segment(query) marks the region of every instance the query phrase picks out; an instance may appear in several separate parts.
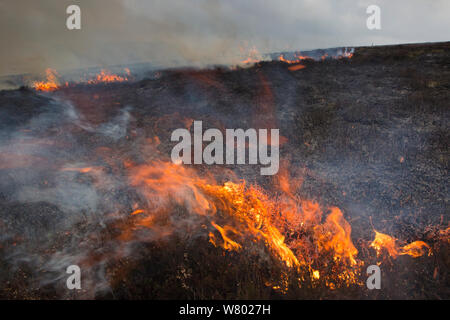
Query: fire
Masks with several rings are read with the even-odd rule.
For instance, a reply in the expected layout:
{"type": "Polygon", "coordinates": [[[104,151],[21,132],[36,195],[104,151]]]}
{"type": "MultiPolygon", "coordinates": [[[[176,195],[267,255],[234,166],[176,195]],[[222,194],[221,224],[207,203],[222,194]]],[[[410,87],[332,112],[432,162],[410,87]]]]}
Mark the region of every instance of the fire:
{"type": "MultiPolygon", "coordinates": [[[[87,83],[92,84],[102,83],[106,83],[121,82],[128,81],[128,78],[124,76],[123,77],[112,73],[105,69],[102,69],[99,74],[94,77],[96,78],[87,81],[87,83]]],[[[130,70],[126,68],[125,71],[128,75],[130,74],[130,70]]]]}
{"type": "Polygon", "coordinates": [[[49,68],[47,69],[46,70],[46,81],[37,81],[32,84],[33,88],[38,91],[42,91],[46,92],[58,90],[60,86],[58,79],[58,76],[55,70],[49,68]]]}
{"type": "Polygon", "coordinates": [[[358,254],[358,250],[354,246],[350,237],[351,229],[350,224],[345,219],[340,209],[335,207],[331,208],[331,212],[326,219],[325,224],[314,227],[317,234],[319,252],[323,250],[330,251],[334,251],[334,255],[333,259],[339,261],[345,260],[351,266],[358,264],[354,257],[358,254]]]}
{"type": "Polygon", "coordinates": [[[416,241],[402,247],[399,247],[397,243],[397,239],[385,234],[379,232],[374,230],[375,234],[375,238],[369,246],[376,250],[377,256],[381,256],[383,252],[387,252],[390,257],[396,258],[400,255],[407,255],[411,256],[415,258],[422,256],[427,250],[429,255],[431,254],[431,250],[428,244],[422,241],[416,241]]]}
{"type": "MultiPolygon", "coordinates": [[[[298,179],[291,179],[285,170],[281,171],[278,178],[279,194],[275,197],[269,196],[265,190],[256,185],[249,185],[244,181],[236,182],[230,181],[220,184],[212,176],[200,177],[194,169],[168,162],[156,161],[149,164],[139,165],[127,164],[130,184],[138,190],[146,201],[143,208],[131,212],[135,227],[126,226],[120,239],[133,240],[133,230],[140,228],[149,228],[154,233],[168,235],[175,230],[173,214],[181,207],[186,208],[190,224],[198,219],[207,231],[207,237],[212,245],[228,251],[239,251],[248,250],[258,244],[266,248],[266,252],[276,259],[288,269],[300,273],[299,282],[309,277],[312,283],[322,282],[331,289],[363,283],[359,279],[364,262],[358,259],[358,252],[351,238],[351,227],[341,210],[335,206],[324,211],[317,202],[298,198],[294,193],[302,181],[298,179]]],[[[393,257],[400,255],[408,255],[415,258],[424,254],[430,247],[422,241],[416,241],[402,247],[397,246],[395,238],[375,231],[376,237],[370,246],[376,250],[378,257],[384,249],[393,257]]],[[[270,284],[283,292],[287,286],[270,284]]]]}
{"type": "Polygon", "coordinates": [[[440,230],[440,236],[442,239],[450,244],[450,227],[444,230],[440,230]]]}
{"type": "Polygon", "coordinates": [[[343,52],[341,56],[343,58],[351,59],[353,57],[354,53],[351,51],[347,51],[347,50],[343,52]]]}
{"type": "Polygon", "coordinates": [[[145,211],[141,209],[138,209],[134,211],[130,214],[132,215],[141,214],[139,213],[144,213],[145,211]]]}
{"type": "Polygon", "coordinates": [[[320,272],[318,270],[314,270],[313,273],[313,278],[317,280],[320,279],[320,272]]]}
{"type": "Polygon", "coordinates": [[[62,168],[61,171],[75,171],[81,173],[87,173],[91,172],[95,170],[101,170],[101,168],[97,167],[94,168],[94,167],[75,168],[74,168],[69,167],[67,168],[62,168]]]}
{"type": "Polygon", "coordinates": [[[255,46],[254,46],[249,49],[250,50],[245,50],[241,48],[241,53],[245,52],[243,51],[248,51],[245,53],[246,57],[244,60],[240,61],[241,64],[252,64],[260,62],[263,59],[260,53],[255,46]]]}
{"type": "Polygon", "coordinates": [[[300,70],[306,67],[298,63],[300,63],[305,60],[324,61],[328,59],[351,59],[354,54],[354,48],[341,48],[334,54],[329,55],[327,52],[320,57],[313,57],[305,55],[301,55],[300,53],[295,53],[294,59],[290,60],[285,58],[283,54],[278,55],[278,61],[283,62],[289,64],[298,64],[298,66],[289,67],[289,70],[293,71],[300,70]]]}
{"type": "Polygon", "coordinates": [[[310,57],[306,56],[296,55],[295,57],[297,58],[294,60],[289,60],[284,58],[284,55],[281,54],[278,58],[279,61],[284,62],[290,64],[295,64],[299,63],[304,60],[311,59],[310,57]]]}
{"type": "Polygon", "coordinates": [[[296,59],[292,60],[289,60],[283,57],[285,56],[281,54],[278,58],[279,61],[289,64],[292,64],[292,66],[288,67],[288,70],[293,71],[301,70],[302,69],[306,68],[306,66],[300,63],[300,62],[304,60],[311,59],[311,58],[307,56],[295,55],[296,59]]]}
{"type": "Polygon", "coordinates": [[[386,250],[390,256],[396,257],[398,256],[398,252],[396,244],[396,239],[388,235],[379,232],[375,230],[374,229],[375,234],[375,238],[371,244],[370,243],[370,247],[374,248],[376,250],[377,254],[377,255],[381,255],[382,251],[386,250]]]}
{"type": "Polygon", "coordinates": [[[290,66],[288,69],[291,71],[295,71],[300,70],[306,68],[304,65],[300,64],[295,64],[297,65],[290,66]]]}
{"type": "MultiPolygon", "coordinates": [[[[189,214],[207,220],[208,237],[211,244],[227,251],[240,251],[252,247],[256,243],[266,248],[267,252],[287,268],[309,276],[314,282],[324,278],[329,287],[354,284],[358,283],[357,275],[362,264],[356,257],[358,252],[352,242],[350,225],[345,219],[341,210],[332,207],[323,222],[323,211],[317,203],[296,198],[290,190],[291,185],[298,185],[298,181],[282,180],[280,185],[282,193],[276,198],[270,197],[263,189],[256,185],[248,185],[244,180],[238,183],[229,181],[219,185],[212,177],[200,178],[194,170],[183,166],[164,162],[154,162],[148,165],[128,166],[130,183],[140,191],[146,200],[145,208],[136,210],[131,213],[135,223],[132,229],[141,227],[150,228],[153,232],[166,234],[175,228],[169,221],[174,220],[169,217],[180,206],[187,208],[189,214]],[[322,273],[321,269],[332,263],[331,271],[322,273]],[[331,262],[326,259],[331,258],[331,262]]],[[[132,239],[132,232],[128,226],[120,239],[132,239]]]]}
{"type": "Polygon", "coordinates": [[[401,254],[403,255],[407,255],[411,256],[415,258],[422,256],[427,250],[430,256],[431,252],[429,245],[422,241],[416,241],[402,247],[402,251],[401,254]]]}
{"type": "Polygon", "coordinates": [[[341,59],[351,59],[353,57],[354,53],[354,48],[344,48],[340,50],[339,50],[337,54],[334,58],[341,59]]]}
{"type": "MultiPolygon", "coordinates": [[[[212,197],[213,201],[213,206],[218,210],[223,213],[225,220],[230,220],[244,230],[243,234],[250,235],[256,239],[264,242],[266,246],[282,260],[289,267],[299,265],[298,259],[285,243],[284,237],[277,228],[273,225],[271,216],[272,212],[269,211],[267,205],[271,205],[266,195],[262,191],[251,186],[247,188],[244,182],[237,184],[230,182],[226,182],[223,186],[207,184],[201,187],[205,193],[212,197]]],[[[228,240],[224,238],[225,243],[228,240]]]]}
{"type": "MultiPolygon", "coordinates": [[[[224,242],[223,243],[222,247],[227,250],[238,250],[243,247],[238,243],[230,239],[227,235],[227,233],[231,231],[232,232],[236,234],[240,233],[233,228],[229,226],[226,226],[223,228],[211,221],[211,223],[220,233],[224,242]]],[[[210,238],[210,242],[215,246],[219,246],[216,243],[216,239],[213,233],[209,233],[210,238]]]]}
{"type": "MultiPolygon", "coordinates": [[[[48,68],[46,71],[46,81],[36,81],[32,83],[32,86],[35,90],[40,91],[49,92],[57,90],[63,87],[68,87],[70,83],[66,81],[63,85],[60,84],[59,77],[56,71],[52,69],[48,68]]],[[[94,84],[107,83],[122,82],[129,81],[131,77],[130,69],[126,68],[124,69],[126,76],[120,76],[112,73],[106,69],[102,69],[99,74],[95,75],[93,79],[81,80],[76,83],[83,83],[94,84]]]]}

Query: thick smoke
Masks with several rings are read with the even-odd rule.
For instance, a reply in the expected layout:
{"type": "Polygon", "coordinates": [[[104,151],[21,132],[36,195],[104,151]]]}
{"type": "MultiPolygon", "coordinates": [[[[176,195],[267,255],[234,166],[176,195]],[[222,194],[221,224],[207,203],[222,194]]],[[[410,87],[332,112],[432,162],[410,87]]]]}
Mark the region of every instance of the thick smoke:
{"type": "Polygon", "coordinates": [[[382,8],[382,30],[372,32],[366,28],[366,8],[374,1],[358,0],[332,1],[328,0],[312,1],[244,1],[183,1],[179,0],[161,1],[128,0],[60,1],[44,0],[40,1],[9,0],[0,2],[0,31],[2,47],[0,54],[0,75],[39,73],[49,67],[62,71],[93,66],[105,66],[143,62],[149,62],[157,66],[197,65],[202,66],[210,64],[236,63],[244,59],[253,46],[261,53],[311,49],[340,46],[375,45],[406,42],[443,41],[448,40],[446,32],[450,27],[447,17],[450,10],[450,2],[443,0],[430,2],[418,0],[412,1],[394,1],[380,0],[375,2],[382,8]],[[78,3],[82,12],[82,30],[68,31],[65,24],[67,6],[78,3]]]}
{"type": "MultiPolygon", "coordinates": [[[[14,118],[15,111],[5,106],[2,113],[2,128],[0,132],[0,166],[2,170],[0,182],[0,198],[4,201],[1,230],[1,241],[8,244],[8,250],[5,254],[12,274],[20,265],[26,264],[32,270],[39,287],[51,284],[64,285],[65,270],[69,264],[84,264],[96,250],[100,235],[108,223],[119,218],[117,211],[129,199],[120,196],[126,188],[126,178],[94,165],[95,157],[91,146],[79,141],[80,137],[74,136],[73,131],[84,137],[91,136],[114,142],[122,138],[126,135],[131,117],[127,106],[108,122],[95,126],[86,121],[70,102],[58,99],[49,100],[43,97],[33,97],[31,93],[17,91],[6,94],[28,96],[28,103],[37,100],[28,121],[26,115],[19,115],[21,119],[15,123],[14,118]],[[80,229],[80,224],[88,227],[80,229]],[[83,174],[86,169],[90,175],[83,174]]],[[[89,295],[109,287],[103,278],[105,261],[99,259],[93,268],[86,268],[86,289],[90,288],[89,295]]],[[[104,243],[101,251],[111,251],[110,256],[114,258],[118,248],[104,243]]],[[[127,208],[121,211],[128,212],[132,209],[127,208]]]]}
{"type": "MultiPolygon", "coordinates": [[[[28,118],[5,105],[2,113],[0,135],[0,199],[4,200],[0,227],[1,235],[0,240],[7,250],[1,253],[3,261],[7,261],[9,270],[4,272],[8,277],[25,265],[31,272],[35,286],[41,289],[48,287],[56,291],[58,297],[92,298],[99,294],[109,293],[111,279],[106,278],[106,268],[120,258],[135,259],[136,255],[133,245],[137,242],[158,240],[172,233],[183,233],[187,225],[193,230],[202,225],[201,216],[193,213],[198,205],[192,192],[200,192],[188,185],[190,178],[177,183],[167,176],[164,187],[171,192],[156,191],[161,185],[155,182],[155,190],[140,184],[130,182],[130,172],[123,163],[139,154],[148,164],[157,159],[164,159],[146,138],[138,138],[131,144],[126,138],[133,130],[132,106],[126,106],[117,110],[101,123],[95,124],[87,120],[84,114],[69,101],[56,97],[49,99],[26,90],[4,92],[11,99],[27,100],[28,104],[35,103],[28,118]],[[138,204],[163,214],[170,222],[135,233],[133,226],[123,227],[138,204]],[[73,294],[65,288],[66,268],[71,265],[79,265],[83,273],[83,290],[73,294]],[[172,194],[176,194],[180,207],[186,206],[186,210],[176,214],[179,210],[165,210],[173,207],[172,194]],[[123,240],[128,232],[133,233],[133,238],[123,240]],[[17,115],[18,122],[11,121],[17,115]]],[[[156,170],[155,175],[160,175],[161,171],[156,170]]],[[[28,291],[34,284],[29,284],[28,291]]]]}

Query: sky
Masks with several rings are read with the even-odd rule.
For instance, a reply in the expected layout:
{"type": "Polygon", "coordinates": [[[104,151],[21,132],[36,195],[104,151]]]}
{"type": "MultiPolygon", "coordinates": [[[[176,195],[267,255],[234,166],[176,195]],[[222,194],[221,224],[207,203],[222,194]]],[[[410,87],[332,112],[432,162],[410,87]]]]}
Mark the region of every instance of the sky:
{"type": "Polygon", "coordinates": [[[247,57],[252,47],[261,53],[314,49],[341,46],[357,46],[446,41],[450,41],[450,0],[444,0],[264,0],[38,0],[0,0],[0,76],[4,75],[28,73],[42,73],[47,67],[62,71],[95,66],[100,67],[141,62],[149,62],[160,66],[169,67],[182,65],[201,66],[212,64],[235,64],[247,57]],[[81,8],[81,30],[68,30],[66,26],[66,8],[74,3],[81,8]],[[369,30],[366,25],[367,16],[366,9],[369,5],[378,5],[381,10],[381,30],[369,30]]]}

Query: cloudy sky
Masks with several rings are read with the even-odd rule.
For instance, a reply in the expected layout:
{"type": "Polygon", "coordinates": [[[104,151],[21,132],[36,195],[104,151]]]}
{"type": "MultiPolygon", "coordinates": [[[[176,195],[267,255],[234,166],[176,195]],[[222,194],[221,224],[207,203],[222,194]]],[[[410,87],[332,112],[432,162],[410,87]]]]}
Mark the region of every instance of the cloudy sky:
{"type": "Polygon", "coordinates": [[[161,66],[188,65],[199,66],[214,63],[237,63],[253,47],[262,53],[291,50],[300,50],[341,46],[351,46],[443,41],[450,41],[450,0],[234,0],[26,0],[0,0],[0,75],[41,72],[49,66],[61,71],[90,66],[102,66],[139,62],[152,62],[161,66]],[[82,29],[69,31],[66,27],[66,7],[75,3],[81,7],[82,29]],[[366,8],[373,3],[381,8],[381,30],[368,30],[366,26],[366,8]]]}

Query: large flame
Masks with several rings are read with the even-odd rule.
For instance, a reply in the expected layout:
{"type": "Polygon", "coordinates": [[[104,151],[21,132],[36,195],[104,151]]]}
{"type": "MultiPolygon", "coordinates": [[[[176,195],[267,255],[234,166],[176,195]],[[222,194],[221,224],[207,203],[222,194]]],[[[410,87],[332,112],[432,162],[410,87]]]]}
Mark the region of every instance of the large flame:
{"type": "MultiPolygon", "coordinates": [[[[143,208],[136,208],[131,214],[134,226],[124,228],[121,239],[132,240],[134,231],[141,228],[151,229],[154,233],[167,235],[176,230],[178,222],[173,216],[180,207],[186,208],[193,222],[200,218],[207,219],[204,228],[211,244],[227,251],[237,251],[248,250],[256,244],[266,248],[268,254],[278,260],[288,269],[304,274],[298,281],[304,281],[306,275],[313,283],[320,280],[331,289],[361,283],[359,276],[364,263],[358,259],[358,252],[351,238],[351,227],[341,210],[335,206],[324,211],[318,203],[295,196],[294,187],[301,184],[300,180],[291,180],[282,169],[278,180],[279,192],[274,198],[257,185],[249,185],[244,181],[219,183],[211,176],[200,177],[196,171],[188,167],[167,162],[155,161],[150,164],[138,165],[127,163],[131,185],[139,190],[145,200],[142,204],[143,208]]],[[[384,248],[393,256],[402,254],[417,257],[423,254],[429,246],[423,242],[417,241],[402,247],[397,247],[393,238],[377,232],[376,237],[371,246],[379,252],[384,248]]],[[[283,290],[281,285],[271,286],[283,290]]]]}

